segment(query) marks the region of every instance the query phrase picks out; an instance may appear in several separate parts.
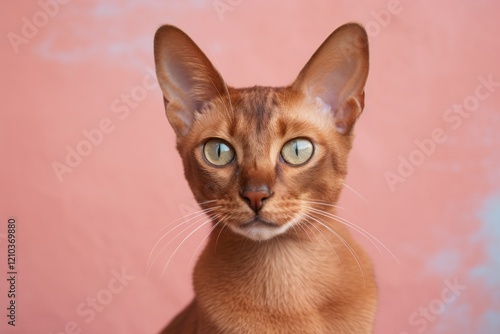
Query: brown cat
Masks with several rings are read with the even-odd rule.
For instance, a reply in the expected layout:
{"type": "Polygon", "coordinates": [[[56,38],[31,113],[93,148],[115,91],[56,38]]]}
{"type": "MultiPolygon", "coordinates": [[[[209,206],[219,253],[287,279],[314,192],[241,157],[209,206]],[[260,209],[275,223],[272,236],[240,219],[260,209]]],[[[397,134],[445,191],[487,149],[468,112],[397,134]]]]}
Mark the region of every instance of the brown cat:
{"type": "Polygon", "coordinates": [[[186,177],[196,199],[212,220],[214,228],[194,270],[193,279],[195,298],[162,332],[176,334],[249,333],[372,333],[376,304],[377,291],[371,261],[351,237],[347,227],[350,223],[335,215],[335,208],[347,171],[347,159],[352,143],[352,127],[364,108],[364,87],[368,72],[368,44],[366,32],[360,25],[351,23],[342,26],[333,32],[314,54],[290,86],[276,88],[259,86],[237,89],[228,86],[205,55],[188,36],[176,27],[164,25],[157,32],[153,41],[157,75],[164,97],[167,117],[177,136],[177,148],[182,158],[186,177]]]}

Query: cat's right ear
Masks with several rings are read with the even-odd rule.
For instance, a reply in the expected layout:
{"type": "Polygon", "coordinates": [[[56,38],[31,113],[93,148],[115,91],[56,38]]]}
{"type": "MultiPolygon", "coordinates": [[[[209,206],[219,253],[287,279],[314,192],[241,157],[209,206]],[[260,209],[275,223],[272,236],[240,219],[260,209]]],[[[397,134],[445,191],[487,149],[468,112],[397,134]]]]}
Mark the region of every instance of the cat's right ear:
{"type": "Polygon", "coordinates": [[[167,117],[177,136],[181,137],[186,135],[192,127],[196,114],[202,109],[203,104],[224,92],[225,86],[223,79],[204,54],[188,35],[176,27],[169,25],[164,25],[157,30],[154,39],[154,54],[157,77],[164,97],[167,117]]]}
{"type": "Polygon", "coordinates": [[[350,23],[342,26],[335,30],[325,41],[314,54],[302,70],[293,85],[311,98],[319,102],[324,110],[329,112],[333,115],[336,131],[342,134],[349,134],[362,111],[364,106],[364,87],[368,72],[368,38],[365,30],[361,25],[350,23]]]}

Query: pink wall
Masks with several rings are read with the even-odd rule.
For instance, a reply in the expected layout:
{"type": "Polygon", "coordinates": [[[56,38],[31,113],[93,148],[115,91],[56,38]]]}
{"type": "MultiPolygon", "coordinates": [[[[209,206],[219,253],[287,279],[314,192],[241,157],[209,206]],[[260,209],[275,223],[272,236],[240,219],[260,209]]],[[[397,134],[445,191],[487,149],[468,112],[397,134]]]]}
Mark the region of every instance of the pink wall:
{"type": "Polygon", "coordinates": [[[161,95],[152,76],[152,36],[160,23],[176,24],[193,37],[233,86],[288,84],[321,42],[340,24],[354,20],[365,24],[369,30],[371,46],[371,71],[368,82],[365,112],[359,121],[348,183],[359,195],[346,188],[340,202],[346,209],[340,213],[373,234],[398,258],[399,264],[382,246],[380,253],[370,242],[358,235],[374,258],[380,289],[380,302],[375,333],[498,333],[500,329],[500,81],[499,5],[491,1],[372,0],[354,4],[350,1],[292,1],[282,2],[233,0],[147,1],[85,1],[44,0],[2,3],[1,42],[0,183],[0,333],[77,333],[76,326],[84,333],[156,333],[191,297],[189,261],[208,231],[199,229],[176,253],[160,281],[161,270],[182,239],[173,240],[146,276],[147,259],[164,226],[196,208],[182,175],[181,164],[174,147],[174,135],[165,118],[161,95]],[[15,216],[17,228],[16,327],[7,326],[7,219],[15,216]],[[66,161],[69,151],[78,149],[87,155],[66,161]],[[226,2],[230,8],[219,16],[214,6],[226,2]],[[59,177],[54,170],[54,162],[67,166],[59,177]],[[94,136],[90,145],[85,136],[94,136]]]}

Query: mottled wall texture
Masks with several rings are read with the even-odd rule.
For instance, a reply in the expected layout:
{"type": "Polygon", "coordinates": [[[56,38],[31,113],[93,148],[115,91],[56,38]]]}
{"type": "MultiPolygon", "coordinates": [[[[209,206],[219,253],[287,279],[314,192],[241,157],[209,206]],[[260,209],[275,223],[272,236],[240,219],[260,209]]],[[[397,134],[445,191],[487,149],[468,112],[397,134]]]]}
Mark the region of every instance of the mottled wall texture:
{"type": "Polygon", "coordinates": [[[162,23],[178,25],[196,41],[232,86],[283,85],[290,83],[317,47],[338,26],[351,20],[364,24],[370,36],[371,68],[366,90],[366,108],[356,127],[356,138],[339,214],[366,230],[372,237],[353,232],[374,259],[380,290],[376,334],[441,333],[500,333],[500,80],[499,3],[492,1],[371,0],[367,1],[280,1],[218,0],[156,1],[122,0],[102,1],[34,0],[2,2],[0,26],[1,113],[0,118],[0,333],[156,333],[192,296],[190,273],[208,232],[199,218],[167,235],[149,255],[161,236],[181,217],[198,211],[184,178],[173,132],[165,117],[161,93],[154,74],[152,37],[162,23]],[[8,248],[14,236],[8,229],[9,218],[15,233],[15,264],[8,268],[8,248]],[[13,301],[15,321],[8,317],[13,301]],[[7,296],[13,285],[15,297],[7,296]]]}

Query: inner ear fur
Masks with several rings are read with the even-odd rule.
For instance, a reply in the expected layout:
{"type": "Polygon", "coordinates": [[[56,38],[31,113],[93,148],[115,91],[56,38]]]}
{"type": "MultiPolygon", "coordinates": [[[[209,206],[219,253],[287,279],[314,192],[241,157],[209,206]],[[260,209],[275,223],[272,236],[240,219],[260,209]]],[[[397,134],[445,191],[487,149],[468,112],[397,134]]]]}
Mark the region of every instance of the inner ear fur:
{"type": "Polygon", "coordinates": [[[329,108],[334,118],[336,129],[340,134],[349,134],[355,122],[364,108],[364,88],[368,74],[369,62],[368,39],[365,29],[361,25],[354,23],[348,23],[335,30],[320,46],[300,72],[293,86],[315,100],[320,99],[323,105],[329,108]]]}
{"type": "Polygon", "coordinates": [[[201,111],[203,104],[224,92],[225,86],[222,77],[201,50],[189,36],[175,26],[163,25],[157,31],[154,38],[154,54],[157,78],[164,97],[167,117],[177,135],[182,136],[186,135],[192,127],[195,117],[195,113],[201,111]]]}

